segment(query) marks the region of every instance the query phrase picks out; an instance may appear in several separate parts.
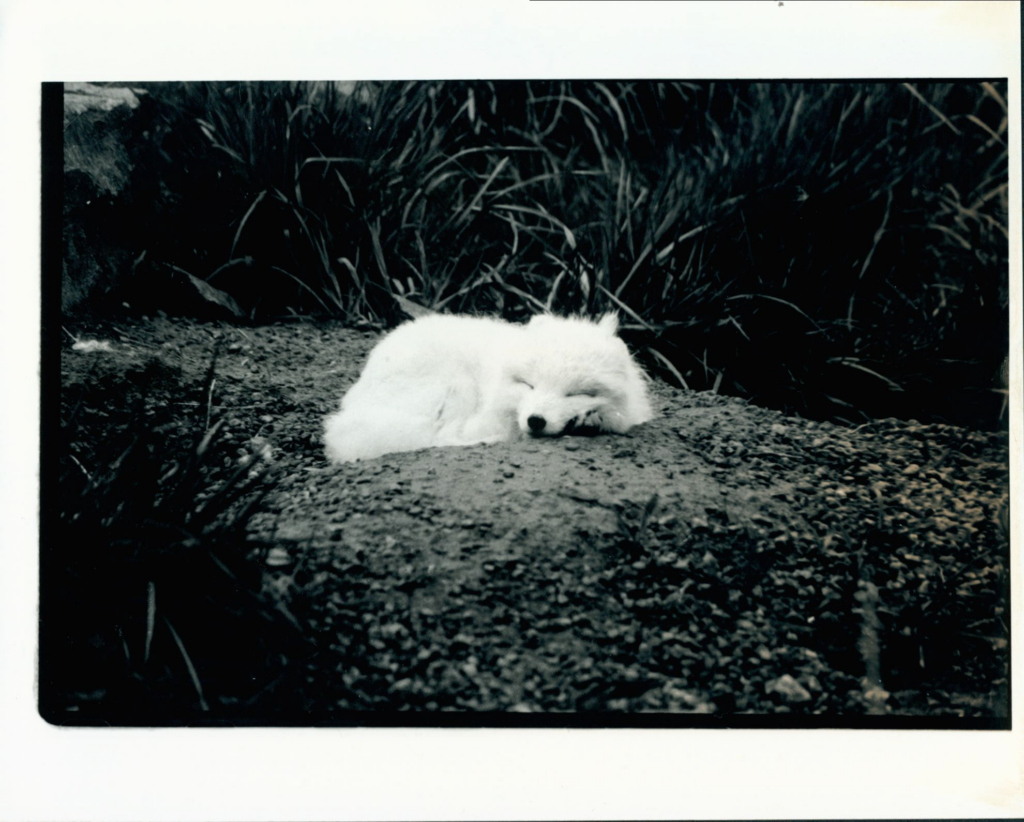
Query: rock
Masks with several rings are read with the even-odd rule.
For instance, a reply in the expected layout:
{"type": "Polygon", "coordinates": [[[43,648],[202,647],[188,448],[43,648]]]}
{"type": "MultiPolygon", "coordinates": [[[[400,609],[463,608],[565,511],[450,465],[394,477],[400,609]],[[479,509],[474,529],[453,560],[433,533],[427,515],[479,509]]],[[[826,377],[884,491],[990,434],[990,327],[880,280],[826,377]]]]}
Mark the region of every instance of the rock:
{"type": "Polygon", "coordinates": [[[139,104],[138,95],[143,92],[121,87],[98,86],[90,83],[66,83],[64,90],[64,109],[65,119],[70,115],[75,116],[90,111],[110,111],[123,105],[131,109],[137,108],[139,104]]]}
{"type": "Polygon", "coordinates": [[[149,199],[147,192],[133,192],[133,176],[144,141],[140,136],[145,127],[140,96],[145,93],[121,87],[102,87],[84,83],[68,83],[64,91],[64,175],[62,308],[66,312],[94,296],[108,292],[131,267],[143,249],[126,247],[126,238],[133,237],[133,193],[141,200],[149,199]]]}
{"type": "Polygon", "coordinates": [[[776,679],[770,680],[765,684],[765,690],[766,694],[777,693],[787,702],[792,703],[800,703],[810,701],[812,698],[810,692],[788,673],[776,679]]]}
{"type": "Polygon", "coordinates": [[[79,172],[88,176],[96,195],[120,195],[127,186],[133,166],[124,139],[129,136],[129,124],[140,104],[138,96],[128,88],[100,87],[85,83],[70,83],[65,86],[64,103],[64,174],[79,172]]]}
{"type": "Polygon", "coordinates": [[[266,560],[267,567],[285,567],[291,565],[293,560],[289,553],[281,547],[275,546],[268,553],[266,560]]]}
{"type": "Polygon", "coordinates": [[[79,340],[72,345],[72,350],[85,353],[102,352],[109,352],[113,350],[110,341],[104,340],[79,340]]]}
{"type": "Polygon", "coordinates": [[[821,683],[815,675],[812,674],[802,677],[803,683],[807,687],[809,691],[816,692],[821,692],[822,688],[821,683]]]}

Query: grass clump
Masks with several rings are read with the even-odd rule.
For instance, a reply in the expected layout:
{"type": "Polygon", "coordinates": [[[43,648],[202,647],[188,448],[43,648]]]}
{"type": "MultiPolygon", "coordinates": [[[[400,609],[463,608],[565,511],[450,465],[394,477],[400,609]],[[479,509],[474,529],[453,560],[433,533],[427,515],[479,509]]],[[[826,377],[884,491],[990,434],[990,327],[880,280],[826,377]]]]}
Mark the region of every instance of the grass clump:
{"type": "Polygon", "coordinates": [[[1003,388],[997,377],[1007,344],[1007,105],[1003,82],[773,83],[731,82],[427,82],[148,84],[156,109],[152,138],[163,192],[146,270],[185,272],[229,294],[247,317],[270,319],[285,312],[336,316],[361,325],[386,326],[400,319],[395,296],[442,311],[494,313],[518,319],[541,310],[594,312],[616,308],[651,369],[677,385],[744,396],[762,404],[814,417],[853,421],[884,415],[998,424],[1003,388]]]}
{"type": "Polygon", "coordinates": [[[196,412],[185,416],[175,413],[170,398],[181,397],[181,374],[158,361],[123,373],[94,371],[63,399],[59,478],[55,490],[59,513],[42,545],[40,708],[44,717],[55,723],[87,721],[95,716],[116,724],[176,724],[215,709],[221,715],[263,703],[302,666],[295,661],[306,647],[296,624],[261,590],[261,567],[246,540],[245,526],[270,484],[259,459],[239,459],[210,414],[215,385],[213,361],[203,385],[193,386],[196,412]]]}

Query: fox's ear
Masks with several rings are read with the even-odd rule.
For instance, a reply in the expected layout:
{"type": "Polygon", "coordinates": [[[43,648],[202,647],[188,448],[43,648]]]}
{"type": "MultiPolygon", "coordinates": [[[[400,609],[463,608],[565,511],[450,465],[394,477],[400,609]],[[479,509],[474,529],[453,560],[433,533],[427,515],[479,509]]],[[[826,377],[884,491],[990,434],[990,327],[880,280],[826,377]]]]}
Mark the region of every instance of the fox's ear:
{"type": "Polygon", "coordinates": [[[619,325],[619,319],[617,313],[611,312],[602,316],[598,323],[598,327],[609,335],[613,335],[617,333],[619,325]]]}

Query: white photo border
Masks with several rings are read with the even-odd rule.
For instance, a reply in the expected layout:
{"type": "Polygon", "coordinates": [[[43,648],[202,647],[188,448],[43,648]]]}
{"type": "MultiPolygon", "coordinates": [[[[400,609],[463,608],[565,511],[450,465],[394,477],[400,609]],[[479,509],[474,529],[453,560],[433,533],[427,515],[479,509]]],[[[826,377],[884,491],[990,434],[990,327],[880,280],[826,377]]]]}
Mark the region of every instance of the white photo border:
{"type": "MultiPolygon", "coordinates": [[[[2,214],[0,328],[5,397],[0,409],[0,819],[178,819],[693,818],[697,819],[816,818],[1014,817],[1024,815],[1024,698],[1019,667],[1013,681],[1013,731],[839,731],[359,729],[57,729],[37,715],[35,686],[37,597],[40,84],[45,81],[294,79],[569,78],[820,79],[1009,78],[1011,214],[1011,488],[1020,489],[1022,444],[1021,225],[1021,70],[1019,2],[819,2],[804,0],[725,2],[570,0],[382,0],[369,2],[186,0],[165,4],[44,0],[0,0],[0,146],[2,214]]],[[[1020,648],[1022,567],[1019,548],[1011,559],[1014,647],[1020,648]]],[[[1011,544],[1021,545],[1020,493],[1014,493],[1011,544]]]]}

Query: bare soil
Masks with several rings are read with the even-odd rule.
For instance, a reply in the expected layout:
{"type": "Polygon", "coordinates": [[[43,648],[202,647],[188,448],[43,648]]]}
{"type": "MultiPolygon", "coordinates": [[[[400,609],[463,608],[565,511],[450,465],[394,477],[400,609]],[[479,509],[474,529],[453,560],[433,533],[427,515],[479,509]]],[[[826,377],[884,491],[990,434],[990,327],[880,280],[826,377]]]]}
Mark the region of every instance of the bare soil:
{"type": "MultiPolygon", "coordinates": [[[[656,386],[660,417],[627,436],[572,437],[421,451],[341,466],[327,464],[319,441],[321,421],[356,377],[377,333],[306,321],[251,328],[145,317],[142,321],[69,324],[75,337],[110,340],[111,352],[63,351],[63,397],[105,374],[137,372],[147,363],[159,363],[173,378],[151,386],[149,401],[193,411],[215,340],[222,347],[209,409],[233,447],[210,477],[268,444],[278,479],[247,527],[253,562],[263,562],[263,584],[303,629],[314,650],[303,656],[301,685],[275,694],[278,705],[297,711],[403,711],[797,713],[843,718],[868,714],[997,717],[1008,715],[1008,569],[1004,501],[1009,476],[1006,434],[885,419],[854,429],[785,416],[732,398],[656,386]]],[[[86,467],[99,444],[83,440],[67,446],[86,467]]]]}

